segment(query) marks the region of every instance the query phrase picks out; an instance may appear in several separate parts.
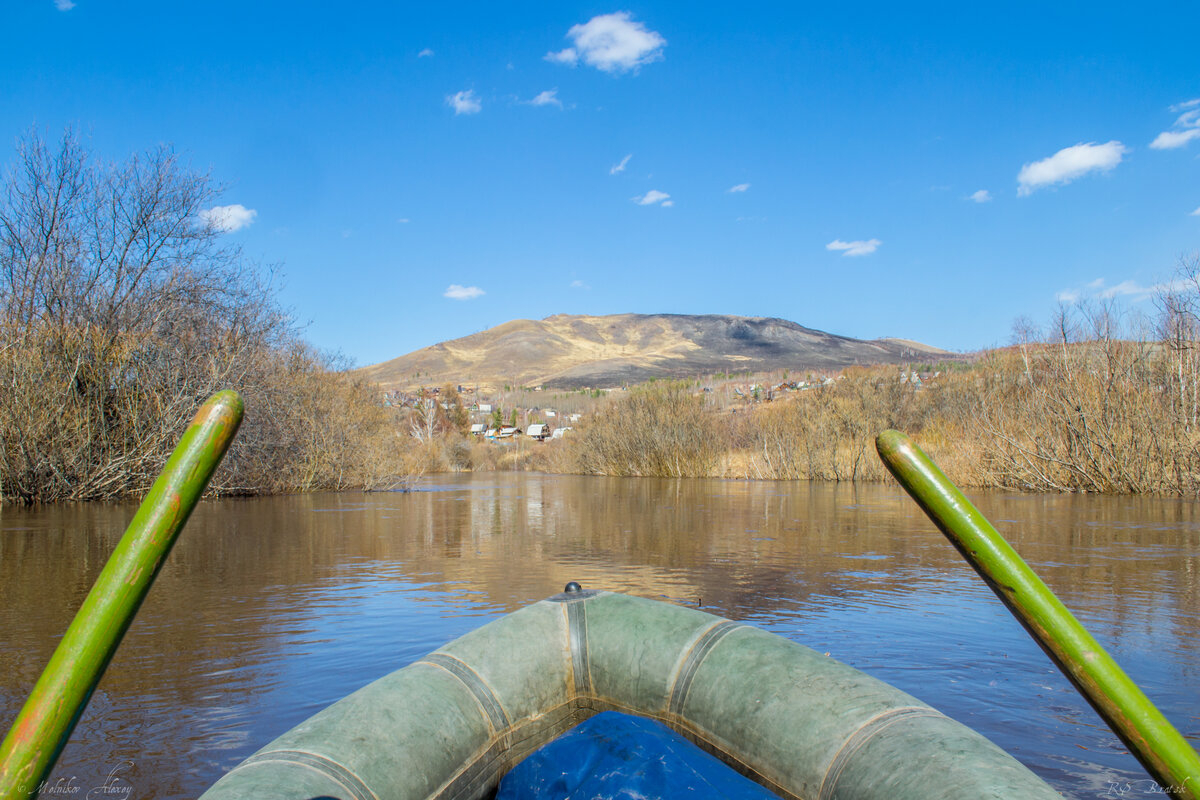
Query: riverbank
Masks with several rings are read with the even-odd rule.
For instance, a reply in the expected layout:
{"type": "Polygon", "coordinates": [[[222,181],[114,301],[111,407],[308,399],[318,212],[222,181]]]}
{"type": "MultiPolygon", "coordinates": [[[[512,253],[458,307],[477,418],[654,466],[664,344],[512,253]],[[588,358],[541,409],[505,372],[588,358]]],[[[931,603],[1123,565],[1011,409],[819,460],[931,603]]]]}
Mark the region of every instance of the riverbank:
{"type": "Polygon", "coordinates": [[[505,447],[459,444],[456,466],[431,450],[426,464],[434,468],[518,469],[594,475],[874,481],[891,480],[874,452],[874,437],[887,427],[906,431],[959,485],[1037,491],[1194,497],[1200,494],[1200,436],[1196,422],[1195,377],[1179,368],[1184,353],[1161,345],[1111,338],[1072,343],[1032,343],[987,352],[974,361],[920,379],[914,371],[885,367],[847,369],[832,381],[767,402],[749,397],[722,405],[699,383],[657,382],[638,387],[598,409],[561,440],[505,447]]]}

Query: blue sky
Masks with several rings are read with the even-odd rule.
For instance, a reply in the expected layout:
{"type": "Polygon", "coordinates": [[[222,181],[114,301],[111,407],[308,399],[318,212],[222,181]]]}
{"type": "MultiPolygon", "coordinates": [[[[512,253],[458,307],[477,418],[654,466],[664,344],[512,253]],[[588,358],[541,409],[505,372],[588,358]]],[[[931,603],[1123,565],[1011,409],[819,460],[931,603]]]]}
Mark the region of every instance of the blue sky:
{"type": "Polygon", "coordinates": [[[856,4],[653,2],[612,4],[168,3],[8,0],[0,6],[0,126],[7,165],[15,141],[35,125],[51,139],[72,124],[109,160],[169,142],[227,188],[215,215],[250,257],[282,267],[282,295],[315,345],[369,364],[514,319],[565,313],[718,313],[782,317],[818,329],[864,338],[900,336],[959,351],[1006,343],[1016,316],[1047,320],[1060,298],[1107,294],[1146,309],[1148,289],[1169,279],[1180,255],[1200,250],[1200,11],[1196,4],[856,4]]]}

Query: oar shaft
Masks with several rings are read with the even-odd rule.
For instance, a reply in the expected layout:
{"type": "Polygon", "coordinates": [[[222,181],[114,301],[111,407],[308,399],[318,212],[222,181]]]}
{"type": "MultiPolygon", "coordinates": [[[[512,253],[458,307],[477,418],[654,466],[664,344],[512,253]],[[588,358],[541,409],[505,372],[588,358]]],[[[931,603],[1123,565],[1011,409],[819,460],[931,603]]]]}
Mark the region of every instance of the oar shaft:
{"type": "Polygon", "coordinates": [[[979,511],[920,449],[903,434],[889,429],[877,437],[877,451],[888,469],[1110,726],[1154,778],[1173,797],[1200,800],[1200,756],[979,511]]]}
{"type": "Polygon", "coordinates": [[[237,393],[227,390],[211,397],[196,415],[116,547],[0,747],[0,799],[32,798],[53,766],[178,535],[218,466],[241,422],[243,405],[237,393]]]}

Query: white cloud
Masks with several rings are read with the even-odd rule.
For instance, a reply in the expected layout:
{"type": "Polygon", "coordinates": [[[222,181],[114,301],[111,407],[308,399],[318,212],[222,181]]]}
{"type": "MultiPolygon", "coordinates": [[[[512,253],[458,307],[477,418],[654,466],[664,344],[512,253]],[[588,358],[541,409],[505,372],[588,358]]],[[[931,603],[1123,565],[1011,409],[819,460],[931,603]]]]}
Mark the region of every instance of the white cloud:
{"type": "Polygon", "coordinates": [[[1180,127],[1195,127],[1200,126],[1200,108],[1185,111],[1175,122],[1175,126],[1180,127]]]}
{"type": "Polygon", "coordinates": [[[545,60],[573,67],[577,65],[578,61],[578,54],[576,50],[572,48],[568,48],[558,52],[551,52],[546,54],[545,60]]]}
{"type": "Polygon", "coordinates": [[[1108,171],[1118,165],[1127,149],[1121,142],[1115,140],[1104,144],[1084,143],[1065,148],[1045,159],[1024,165],[1018,175],[1018,196],[1027,196],[1037,189],[1045,186],[1068,183],[1092,171],[1108,171]]]}
{"type": "Polygon", "coordinates": [[[1172,113],[1181,113],[1174,123],[1171,130],[1160,133],[1150,144],[1151,149],[1173,149],[1183,147],[1191,141],[1200,137],[1200,97],[1168,107],[1172,113]]]}
{"type": "Polygon", "coordinates": [[[562,102],[556,97],[557,89],[543,91],[529,101],[529,104],[536,106],[554,105],[561,109],[563,106],[562,102]]]}
{"type": "Polygon", "coordinates": [[[667,200],[662,203],[662,207],[673,207],[676,203],[672,200],[667,200]]]}
{"type": "Polygon", "coordinates": [[[1196,216],[1200,217],[1200,207],[1198,207],[1195,211],[1191,212],[1190,216],[1196,216]]]}
{"type": "Polygon", "coordinates": [[[457,300],[468,300],[476,298],[485,294],[484,290],[474,286],[467,287],[455,284],[451,284],[443,294],[444,297],[457,300]]]}
{"type": "Polygon", "coordinates": [[[399,218],[398,220],[397,218],[397,223],[404,224],[408,224],[411,220],[408,218],[399,218]]]}
{"type": "Polygon", "coordinates": [[[473,90],[465,90],[446,97],[446,103],[454,108],[456,115],[477,113],[481,111],[481,101],[473,90]]]}
{"type": "Polygon", "coordinates": [[[993,199],[989,191],[985,189],[981,189],[971,194],[968,198],[976,203],[985,203],[989,202],[993,199]]]}
{"type": "Polygon", "coordinates": [[[231,233],[249,226],[257,216],[257,210],[245,208],[241,203],[224,206],[218,206],[199,212],[199,219],[205,224],[222,233],[231,233]]]}
{"type": "Polygon", "coordinates": [[[1176,290],[1180,287],[1173,282],[1160,283],[1145,287],[1134,280],[1125,280],[1115,285],[1109,286],[1104,278],[1098,278],[1088,283],[1085,287],[1065,289],[1055,294],[1056,301],[1071,304],[1086,298],[1111,299],[1119,297],[1130,298],[1135,301],[1142,301],[1158,293],[1176,290]]]}
{"type": "Polygon", "coordinates": [[[727,193],[742,193],[747,191],[750,187],[750,183],[743,183],[734,186],[727,190],[727,193]]]}
{"type": "Polygon", "coordinates": [[[1146,297],[1155,292],[1160,288],[1158,285],[1147,287],[1142,286],[1135,281],[1131,280],[1126,280],[1114,286],[1104,288],[1099,291],[1099,296],[1106,299],[1119,296],[1146,297]]]}
{"type": "Polygon", "coordinates": [[[77,5],[71,0],[55,0],[55,5],[58,10],[64,12],[68,11],[74,8],[77,5]]]}
{"type": "Polygon", "coordinates": [[[639,205],[652,205],[669,199],[670,195],[666,193],[656,190],[651,190],[642,195],[631,199],[639,205]]]}
{"type": "Polygon", "coordinates": [[[662,50],[667,41],[658,33],[647,29],[643,23],[633,21],[629,12],[617,12],[612,14],[598,15],[585,23],[572,26],[566,35],[574,42],[574,47],[546,54],[545,59],[557,63],[574,66],[582,59],[584,63],[606,72],[615,73],[637,70],[640,66],[662,59],[662,50]]]}
{"type": "Polygon", "coordinates": [[[426,48],[421,50],[418,54],[418,58],[433,57],[435,54],[433,50],[429,48],[426,48]]]}
{"type": "Polygon", "coordinates": [[[1172,149],[1184,146],[1193,139],[1200,138],[1200,128],[1192,128],[1192,129],[1181,131],[1166,131],[1161,133],[1151,142],[1150,147],[1153,149],[1172,149]]]}
{"type": "Polygon", "coordinates": [[[869,240],[860,240],[848,242],[836,239],[826,245],[826,249],[832,251],[844,251],[843,256],[861,256],[868,255],[875,252],[882,243],[881,240],[873,238],[869,240]]]}
{"type": "Polygon", "coordinates": [[[574,289],[591,290],[591,287],[585,283],[581,280],[574,280],[570,283],[570,287],[574,289]]]}
{"type": "Polygon", "coordinates": [[[624,171],[633,154],[628,154],[618,164],[614,165],[610,168],[610,174],[614,175],[624,171]]]}

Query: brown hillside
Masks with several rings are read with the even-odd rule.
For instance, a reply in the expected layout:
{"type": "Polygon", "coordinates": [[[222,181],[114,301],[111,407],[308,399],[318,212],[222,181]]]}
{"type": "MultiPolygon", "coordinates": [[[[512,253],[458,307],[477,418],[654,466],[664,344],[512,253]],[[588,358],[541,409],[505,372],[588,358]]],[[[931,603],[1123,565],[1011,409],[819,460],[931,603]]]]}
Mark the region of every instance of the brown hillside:
{"type": "Polygon", "coordinates": [[[390,390],[455,382],[494,388],[504,385],[556,388],[611,387],[666,377],[692,377],[721,372],[762,372],[778,370],[835,370],[855,364],[878,364],[954,357],[950,352],[902,339],[860,340],[817,331],[783,319],[713,315],[650,315],[624,314],[605,316],[556,315],[542,320],[515,320],[463,338],[440,343],[382,363],[362,368],[360,373],[390,390]]]}

